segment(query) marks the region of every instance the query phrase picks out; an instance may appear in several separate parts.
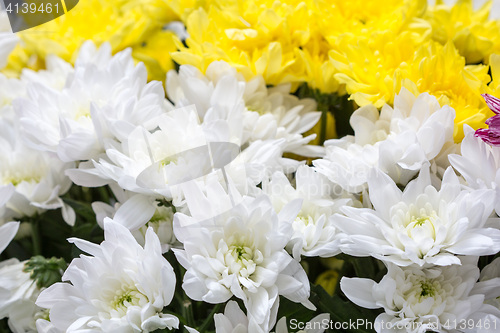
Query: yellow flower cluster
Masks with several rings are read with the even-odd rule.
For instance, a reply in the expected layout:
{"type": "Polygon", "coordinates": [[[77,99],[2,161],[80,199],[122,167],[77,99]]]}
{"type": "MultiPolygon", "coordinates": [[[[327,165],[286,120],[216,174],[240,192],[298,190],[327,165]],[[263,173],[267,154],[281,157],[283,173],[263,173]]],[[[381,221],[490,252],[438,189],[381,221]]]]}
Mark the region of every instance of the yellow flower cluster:
{"type": "Polygon", "coordinates": [[[443,44],[449,41],[452,41],[460,54],[466,58],[467,63],[471,64],[476,63],[483,62],[487,63],[490,54],[495,53],[500,53],[500,21],[489,19],[492,3],[491,1],[486,2],[481,8],[474,10],[472,1],[459,0],[453,7],[439,2],[428,10],[425,17],[432,24],[432,38],[437,41],[443,44]]]}
{"type": "Polygon", "coordinates": [[[180,64],[191,64],[204,71],[213,60],[224,60],[234,66],[248,78],[258,74],[262,75],[268,84],[274,85],[285,82],[303,82],[307,77],[306,69],[310,76],[314,75],[319,78],[318,83],[327,90],[337,91],[337,83],[333,80],[323,81],[321,74],[321,66],[325,63],[327,46],[323,40],[313,41],[315,48],[323,50],[313,55],[301,49],[310,41],[311,36],[310,31],[315,20],[311,16],[311,12],[307,7],[311,4],[301,3],[294,5],[269,1],[238,1],[231,3],[218,4],[214,2],[208,9],[201,7],[191,12],[186,19],[186,24],[190,37],[186,42],[188,47],[178,44],[180,52],[172,54],[173,59],[180,64]],[[305,63],[305,59],[311,59],[311,64],[307,69],[305,63]]]}
{"type": "Polygon", "coordinates": [[[353,5],[340,1],[315,0],[295,1],[256,0],[252,1],[237,0],[231,1],[215,1],[193,2],[191,6],[181,7],[178,1],[170,2],[178,16],[183,18],[190,36],[187,40],[187,47],[178,42],[179,52],[172,55],[174,60],[180,64],[191,64],[204,71],[213,60],[224,60],[237,68],[247,77],[262,74],[268,84],[308,82],[313,88],[317,88],[326,93],[338,92],[340,83],[333,77],[336,71],[328,55],[340,36],[350,35],[353,42],[356,35],[369,35],[371,31],[390,29],[397,32],[411,25],[408,30],[421,30],[420,26],[413,18],[425,8],[425,1],[402,1],[398,0],[390,1],[381,6],[374,2],[358,1],[353,5]],[[399,21],[393,17],[400,17],[399,21]]]}
{"type": "Polygon", "coordinates": [[[162,30],[163,26],[177,17],[164,0],[85,0],[78,3],[74,8],[58,18],[37,27],[18,33],[21,41],[16,50],[11,54],[6,72],[12,74],[19,73],[24,67],[43,68],[47,54],[54,54],[68,61],[74,61],[78,50],[85,40],[92,40],[98,45],[104,42],[109,42],[114,53],[132,46],[134,57],[139,61],[143,61],[146,65],[151,78],[163,79],[165,72],[173,67],[169,52],[176,50],[172,32],[162,30]]]}
{"type": "Polygon", "coordinates": [[[479,8],[473,8],[473,0],[459,0],[453,5],[446,5],[440,0],[433,6],[428,6],[426,0],[388,0],[383,3],[363,0],[83,0],[70,12],[50,22],[18,34],[22,41],[11,55],[6,73],[19,73],[23,67],[42,68],[47,53],[55,54],[69,61],[74,60],[77,50],[85,40],[92,39],[97,45],[108,40],[114,52],[132,46],[134,58],[146,64],[151,79],[163,80],[165,72],[173,67],[173,62],[192,65],[204,72],[210,63],[216,60],[224,60],[233,66],[248,79],[256,75],[262,75],[268,85],[292,82],[292,90],[304,82],[323,93],[349,94],[349,98],[359,105],[373,104],[379,108],[386,103],[390,104],[403,85],[416,93],[427,92],[437,97],[442,104],[450,104],[457,112],[455,135],[457,142],[462,138],[462,127],[465,122],[475,128],[481,127],[491,114],[479,94],[498,90],[499,80],[488,86],[491,77],[488,73],[490,55],[500,52],[500,20],[490,19],[491,0],[479,8]],[[172,32],[163,29],[165,24],[174,20],[185,22],[189,37],[183,44],[172,32]]]}
{"type": "MultiPolygon", "coordinates": [[[[449,105],[455,109],[456,113],[454,133],[454,138],[459,142],[463,137],[463,124],[468,124],[476,128],[483,126],[486,119],[493,115],[492,111],[488,108],[480,94],[491,79],[488,73],[488,66],[480,65],[466,65],[464,59],[450,42],[443,46],[436,42],[432,42],[420,48],[413,58],[410,63],[417,63],[419,66],[405,66],[397,72],[395,81],[416,93],[427,92],[437,97],[441,105],[449,105]]],[[[399,87],[395,90],[399,91],[399,87]]]]}
{"type": "Polygon", "coordinates": [[[463,136],[462,126],[465,122],[475,128],[481,127],[491,114],[480,95],[489,89],[488,60],[491,54],[500,51],[500,22],[488,18],[491,2],[474,11],[472,0],[459,0],[454,6],[447,6],[438,0],[435,6],[428,7],[425,0],[408,1],[390,0],[381,5],[375,1],[351,0],[204,0],[189,1],[167,0],[176,15],[184,21],[190,36],[185,45],[177,41],[178,52],[172,53],[172,57],[178,64],[190,64],[204,71],[213,60],[225,60],[246,76],[262,75],[268,84],[274,85],[291,81],[293,89],[303,82],[325,93],[346,93],[359,105],[373,104],[380,108],[384,103],[391,103],[403,85],[417,93],[427,92],[437,97],[442,104],[449,104],[457,110],[455,138],[458,142],[463,136]]]}

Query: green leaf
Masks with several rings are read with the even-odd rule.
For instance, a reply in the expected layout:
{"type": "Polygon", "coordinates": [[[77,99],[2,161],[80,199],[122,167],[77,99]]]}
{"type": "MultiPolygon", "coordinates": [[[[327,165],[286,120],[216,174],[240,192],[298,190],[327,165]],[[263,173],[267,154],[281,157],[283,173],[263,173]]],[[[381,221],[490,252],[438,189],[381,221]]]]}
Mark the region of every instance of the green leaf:
{"type": "Polygon", "coordinates": [[[52,257],[53,258],[48,259],[41,256],[33,256],[25,265],[23,271],[30,274],[30,278],[35,281],[39,289],[46,288],[59,281],[60,283],[64,270],[68,267],[64,259],[52,257]]]}
{"type": "Polygon", "coordinates": [[[379,269],[375,260],[377,260],[370,257],[359,257],[351,261],[354,267],[354,269],[356,273],[356,277],[365,278],[372,278],[378,274],[379,270],[379,269]]]}
{"type": "Polygon", "coordinates": [[[39,216],[38,229],[41,242],[42,254],[45,257],[50,257],[54,256],[58,257],[63,256],[65,260],[69,261],[73,258],[70,255],[71,244],[68,243],[66,239],[72,236],[72,229],[62,218],[60,210],[51,210],[39,216]]]}

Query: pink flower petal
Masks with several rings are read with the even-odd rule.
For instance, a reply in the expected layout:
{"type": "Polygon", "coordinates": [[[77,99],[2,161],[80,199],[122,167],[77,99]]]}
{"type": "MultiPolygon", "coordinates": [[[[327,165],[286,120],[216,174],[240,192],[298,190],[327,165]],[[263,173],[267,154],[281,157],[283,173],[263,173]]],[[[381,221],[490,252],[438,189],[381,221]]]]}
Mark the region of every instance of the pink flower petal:
{"type": "Polygon", "coordinates": [[[488,94],[482,94],[482,95],[486,102],[488,106],[494,113],[499,114],[500,112],[500,99],[488,94]]]}

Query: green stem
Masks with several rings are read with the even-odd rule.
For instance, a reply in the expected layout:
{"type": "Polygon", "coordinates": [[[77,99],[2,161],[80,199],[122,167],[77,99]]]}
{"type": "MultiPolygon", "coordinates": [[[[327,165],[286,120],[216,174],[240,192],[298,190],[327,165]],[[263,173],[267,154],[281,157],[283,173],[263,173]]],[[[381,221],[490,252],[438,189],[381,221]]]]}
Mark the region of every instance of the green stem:
{"type": "Polygon", "coordinates": [[[94,201],[92,197],[91,189],[86,187],[81,187],[82,196],[83,200],[81,201],[92,202],[94,201]]]}
{"type": "Polygon", "coordinates": [[[31,228],[32,228],[31,232],[33,247],[33,256],[40,255],[42,254],[41,238],[40,234],[39,225],[39,221],[38,216],[31,221],[31,228]]]}
{"type": "Polygon", "coordinates": [[[359,277],[364,277],[362,273],[364,268],[362,263],[361,260],[356,260],[356,259],[352,262],[356,275],[359,277]]]}
{"type": "Polygon", "coordinates": [[[108,186],[107,185],[99,188],[99,194],[102,201],[109,204],[110,202],[110,198],[108,190],[108,186]]]}
{"type": "Polygon", "coordinates": [[[206,332],[209,326],[213,321],[213,318],[214,314],[219,313],[222,308],[223,303],[218,303],[220,304],[215,305],[211,312],[210,313],[202,324],[198,329],[199,332],[206,332]]]}
{"type": "Polygon", "coordinates": [[[182,306],[182,313],[185,318],[186,318],[187,324],[188,326],[193,327],[194,327],[195,323],[193,312],[193,309],[192,302],[187,298],[183,301],[182,306]]]}

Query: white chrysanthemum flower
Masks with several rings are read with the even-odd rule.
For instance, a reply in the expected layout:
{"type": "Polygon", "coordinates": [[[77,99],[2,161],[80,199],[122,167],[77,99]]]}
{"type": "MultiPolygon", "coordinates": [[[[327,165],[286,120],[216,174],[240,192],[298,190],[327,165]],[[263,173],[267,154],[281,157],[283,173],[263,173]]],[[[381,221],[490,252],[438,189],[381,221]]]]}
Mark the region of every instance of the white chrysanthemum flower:
{"type": "MultiPolygon", "coordinates": [[[[229,301],[226,306],[223,314],[219,313],[214,315],[216,333],[268,333],[258,326],[252,318],[248,318],[235,301],[229,301]]],[[[296,332],[298,333],[322,333],[328,327],[330,315],[328,314],[320,314],[307,323],[299,323],[302,325],[296,325],[305,328],[296,332]]],[[[275,329],[275,333],[288,333],[288,330],[286,317],[282,317],[277,323],[275,329]]]]}
{"type": "Polygon", "coordinates": [[[125,201],[119,202],[112,206],[102,202],[92,202],[92,208],[96,214],[97,222],[104,229],[104,219],[107,217],[111,218],[116,222],[121,224],[131,231],[133,236],[141,246],[144,246],[146,233],[150,226],[157,235],[160,241],[163,253],[168,252],[172,245],[179,245],[173,232],[173,227],[174,207],[159,205],[159,202],[154,197],[138,194],[128,193],[125,201]]]}
{"type": "Polygon", "coordinates": [[[378,332],[402,332],[423,333],[428,331],[447,332],[456,332],[461,322],[475,316],[479,312],[496,312],[493,307],[483,303],[484,295],[470,294],[479,276],[479,270],[475,264],[465,263],[461,265],[453,265],[446,267],[438,267],[423,269],[414,266],[403,268],[390,264],[388,266],[388,272],[379,283],[369,279],[343,277],[340,284],[343,292],[354,303],[362,307],[372,309],[384,308],[384,312],[377,317],[373,327],[378,332]]]}
{"type": "Polygon", "coordinates": [[[452,154],[448,156],[453,167],[465,178],[467,185],[474,189],[494,189],[496,194],[495,209],[498,215],[500,215],[500,147],[495,146],[491,146],[478,137],[475,137],[474,130],[470,127],[464,124],[464,130],[465,136],[461,144],[461,155],[452,154]]]}
{"type": "Polygon", "coordinates": [[[68,161],[89,160],[104,152],[105,148],[116,140],[121,141],[139,124],[151,130],[156,127],[152,118],[162,114],[166,107],[163,88],[160,82],[147,83],[147,73],[143,64],[134,66],[130,48],[111,57],[111,47],[105,43],[97,51],[93,43],[87,42],[82,47],[75,65],[74,73],[68,77],[62,90],[56,89],[40,80],[27,83],[27,97],[18,100],[13,104],[21,116],[21,121],[24,137],[37,149],[56,152],[61,160],[68,161]]]}
{"type": "Polygon", "coordinates": [[[336,214],[334,218],[336,226],[347,235],[347,241],[340,246],[343,252],[356,256],[370,256],[402,266],[414,264],[421,266],[428,264],[444,266],[461,263],[457,255],[472,255],[476,256],[496,254],[500,249],[500,230],[487,224],[494,207],[494,194],[492,190],[478,190],[470,191],[462,188],[458,178],[450,166],[446,171],[439,191],[432,185],[428,166],[422,169],[418,178],[409,183],[402,193],[392,179],[375,169],[368,181],[370,199],[375,209],[344,207],[340,209],[346,216],[336,214]]]}
{"type": "Polygon", "coordinates": [[[188,296],[192,299],[215,304],[228,301],[233,295],[243,300],[248,313],[263,330],[268,330],[275,324],[280,295],[314,309],[314,307],[308,300],[309,294],[309,281],[302,267],[284,249],[290,238],[290,223],[295,219],[300,208],[300,200],[292,202],[277,215],[273,209],[268,197],[263,195],[256,198],[244,197],[240,203],[233,207],[230,198],[219,183],[209,184],[206,197],[195,184],[190,183],[194,185],[185,193],[188,207],[192,216],[177,213],[174,217],[174,231],[177,238],[184,246],[184,250],[173,250],[178,260],[187,270],[183,280],[183,288],[188,296]],[[217,215],[215,211],[223,212],[217,215]]]}
{"type": "Polygon", "coordinates": [[[41,290],[37,286],[35,281],[30,278],[30,274],[23,271],[25,267],[26,261],[20,262],[16,259],[11,259],[0,263],[0,318],[9,317],[8,324],[12,331],[16,333],[37,333],[35,321],[37,314],[44,311],[34,304],[41,290]]]}
{"type": "Polygon", "coordinates": [[[156,204],[156,208],[152,217],[142,226],[132,233],[136,239],[141,245],[145,243],[145,238],[147,230],[151,227],[158,236],[162,247],[162,252],[167,252],[173,246],[179,245],[178,244],[173,231],[174,208],[170,206],[160,206],[156,204]]]}
{"type": "Polygon", "coordinates": [[[155,119],[157,130],[150,132],[146,128],[138,126],[126,137],[120,145],[107,149],[106,156],[96,161],[80,164],[80,168],[68,172],[71,179],[77,184],[83,186],[97,186],[107,184],[114,180],[121,188],[131,191],[153,195],[158,193],[168,198],[172,198],[169,185],[182,183],[181,178],[187,176],[191,171],[196,172],[199,168],[203,168],[203,161],[196,161],[201,156],[196,153],[196,148],[206,146],[207,142],[196,112],[187,108],[174,110],[160,116],[155,119]]]}
{"type": "Polygon", "coordinates": [[[398,183],[404,185],[415,176],[426,162],[431,161],[436,172],[442,172],[448,161],[440,157],[440,153],[454,150],[453,134],[455,111],[448,106],[441,107],[436,98],[426,93],[420,94],[417,98],[404,87],[394,99],[394,109],[385,104],[380,113],[373,105],[364,106],[355,111],[351,116],[350,123],[354,130],[355,135],[332,140],[325,142],[326,152],[326,158],[313,161],[314,166],[331,180],[351,192],[361,192],[366,186],[372,168],[377,167],[387,174],[398,183]]]}
{"type": "Polygon", "coordinates": [[[234,119],[240,123],[235,125],[243,130],[240,145],[244,148],[246,144],[260,140],[286,139],[284,151],[306,156],[317,157],[323,154],[322,147],[306,146],[316,135],[312,135],[304,138],[302,134],[311,129],[318,121],[321,114],[315,110],[317,104],[311,99],[300,99],[290,94],[290,84],[285,84],[272,88],[267,88],[265,82],[262,77],[256,77],[247,82],[236,70],[224,61],[215,61],[209,65],[204,76],[196,67],[188,65],[181,66],[179,72],[171,71],[167,74],[166,86],[169,99],[178,107],[194,104],[204,121],[219,119],[228,120],[232,125],[234,119]],[[240,105],[244,107],[242,111],[237,110],[240,105]]]}
{"type": "MultiPolygon", "coordinates": [[[[243,98],[245,81],[239,82],[234,73],[220,78],[215,89],[206,77],[187,76],[186,80],[181,80],[173,74],[174,80],[168,84],[179,90],[173,94],[177,109],[170,106],[170,111],[149,121],[155,124],[154,128],[140,125],[131,130],[118,142],[108,143],[106,152],[93,160],[79,164],[79,170],[72,170],[68,173],[74,182],[83,186],[99,186],[116,182],[122,188],[133,192],[164,196],[178,205],[183,199],[182,189],[172,187],[194,179],[203,184],[207,174],[224,168],[226,175],[217,171],[221,183],[225,183],[227,177],[231,178],[242,193],[246,193],[247,187],[258,184],[275,171],[280,170],[286,173],[294,172],[301,163],[295,160],[283,157],[284,152],[289,150],[299,154],[302,146],[310,140],[295,132],[295,122],[285,117],[293,137],[299,136],[300,140],[291,139],[286,135],[273,135],[258,139],[249,140],[249,135],[244,127],[246,110],[243,98]],[[200,83],[206,87],[192,96],[200,83]],[[185,93],[193,97],[192,101],[183,97],[185,93]]],[[[287,98],[273,98],[276,108],[283,111],[290,102],[287,98]],[[281,106],[277,105],[278,101],[282,102],[281,106]]],[[[306,108],[303,100],[302,107],[294,106],[296,112],[306,108]]],[[[193,69],[189,66],[183,70],[187,73],[193,69]]],[[[231,73],[226,65],[220,65],[231,73]]],[[[305,115],[303,120],[311,118],[305,115]]],[[[307,125],[300,123],[302,127],[307,125]]]]}
{"type": "Polygon", "coordinates": [[[106,155],[98,160],[80,163],[79,168],[66,172],[76,184],[83,186],[99,186],[116,182],[120,187],[129,191],[155,196],[162,196],[172,201],[177,206],[182,205],[183,198],[182,183],[196,179],[203,187],[209,175],[216,175],[221,183],[226,184],[226,178],[231,178],[241,193],[247,193],[248,187],[258,184],[275,170],[281,170],[285,172],[293,172],[301,162],[282,157],[285,140],[255,141],[242,152],[239,145],[230,140],[240,142],[229,135],[230,127],[228,123],[222,120],[200,124],[197,112],[192,106],[173,110],[156,118],[157,128],[153,132],[141,127],[136,127],[122,143],[106,150],[106,155]]]}
{"type": "Polygon", "coordinates": [[[324,176],[307,166],[300,166],[297,171],[295,177],[295,189],[290,183],[287,177],[282,173],[275,173],[270,182],[263,183],[263,192],[270,196],[274,208],[278,212],[290,202],[296,199],[303,199],[302,208],[292,223],[293,234],[288,245],[291,249],[294,257],[299,261],[301,255],[313,257],[315,256],[330,257],[340,253],[337,230],[332,221],[333,214],[339,212],[341,207],[353,202],[351,198],[341,198],[343,193],[342,189],[328,181],[324,176]]]}
{"type": "Polygon", "coordinates": [[[10,122],[0,121],[0,186],[13,185],[15,190],[10,199],[5,205],[7,211],[5,216],[0,216],[0,220],[32,216],[47,210],[61,208],[64,220],[72,226],[75,221],[75,214],[72,208],[63,202],[60,196],[66,193],[72,184],[69,178],[65,176],[64,171],[74,165],[70,163],[63,163],[56,157],[47,152],[39,152],[24,145],[16,124],[11,124],[10,122]]]}
{"type": "Polygon", "coordinates": [[[77,247],[93,256],[83,256],[73,260],[61,279],[71,283],[56,283],[41,293],[36,304],[44,308],[50,309],[50,322],[60,331],[83,332],[93,331],[100,332],[150,332],[158,329],[178,327],[179,321],[175,316],[162,313],[163,308],[171,303],[175,289],[175,273],[166,259],[162,256],[160,242],[152,229],[148,230],[144,248],[139,245],[131,234],[129,230],[109,219],[104,222],[105,241],[99,245],[75,238],[70,239],[77,247]]]}
{"type": "Polygon", "coordinates": [[[52,88],[58,91],[62,91],[67,81],[71,79],[74,73],[74,69],[72,65],[53,55],[49,55],[46,59],[45,64],[46,70],[35,71],[25,68],[22,72],[20,78],[9,78],[0,73],[0,118],[6,119],[12,121],[17,121],[18,116],[14,110],[13,101],[19,98],[26,98],[27,94],[26,87],[35,83],[47,87],[52,88]]]}
{"type": "Polygon", "coordinates": [[[7,13],[0,8],[0,70],[6,66],[8,57],[15,47],[19,39],[12,31],[9,20],[7,16],[7,13]]]}

